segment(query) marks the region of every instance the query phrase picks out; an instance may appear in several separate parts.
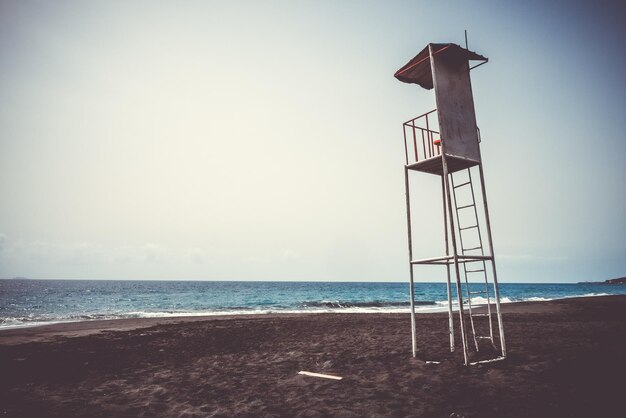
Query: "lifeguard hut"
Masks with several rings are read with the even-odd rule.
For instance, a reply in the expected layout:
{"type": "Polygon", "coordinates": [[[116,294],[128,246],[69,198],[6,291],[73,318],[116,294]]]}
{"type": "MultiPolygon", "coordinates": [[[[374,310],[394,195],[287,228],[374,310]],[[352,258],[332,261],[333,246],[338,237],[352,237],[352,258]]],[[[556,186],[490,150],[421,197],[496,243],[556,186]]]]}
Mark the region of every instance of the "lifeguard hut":
{"type": "Polygon", "coordinates": [[[403,123],[405,154],[405,180],[410,276],[410,296],[413,357],[417,356],[414,285],[414,268],[423,265],[440,265],[446,267],[449,323],[450,350],[455,351],[455,331],[453,297],[450,276],[454,274],[459,324],[465,365],[506,358],[506,350],[491,229],[480,148],[480,132],[477,126],[469,71],[489,61],[485,57],[453,43],[431,43],[394,74],[402,82],[416,84],[427,90],[434,89],[436,108],[403,123]],[[409,175],[411,171],[441,176],[445,255],[421,259],[413,259],[413,246],[409,175]],[[470,350],[490,352],[489,358],[470,363],[470,350]],[[486,229],[487,244],[485,249],[481,227],[486,229]],[[476,200],[475,193],[481,193],[482,202],[476,200]],[[477,173],[480,180],[480,188],[475,185],[477,173]],[[473,344],[467,344],[470,337],[473,344]]]}

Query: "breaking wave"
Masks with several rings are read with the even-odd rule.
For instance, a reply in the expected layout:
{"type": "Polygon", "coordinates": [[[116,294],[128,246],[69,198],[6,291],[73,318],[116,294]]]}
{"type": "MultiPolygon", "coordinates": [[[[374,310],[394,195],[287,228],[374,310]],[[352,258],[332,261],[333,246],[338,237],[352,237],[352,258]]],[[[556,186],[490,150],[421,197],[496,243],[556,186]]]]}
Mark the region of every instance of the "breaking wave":
{"type": "MultiPolygon", "coordinates": [[[[410,303],[407,301],[367,301],[363,302],[341,301],[308,301],[300,304],[301,308],[325,308],[334,309],[357,308],[375,308],[398,307],[409,307],[410,303]]],[[[429,306],[436,305],[436,301],[415,301],[415,306],[429,306]]]]}

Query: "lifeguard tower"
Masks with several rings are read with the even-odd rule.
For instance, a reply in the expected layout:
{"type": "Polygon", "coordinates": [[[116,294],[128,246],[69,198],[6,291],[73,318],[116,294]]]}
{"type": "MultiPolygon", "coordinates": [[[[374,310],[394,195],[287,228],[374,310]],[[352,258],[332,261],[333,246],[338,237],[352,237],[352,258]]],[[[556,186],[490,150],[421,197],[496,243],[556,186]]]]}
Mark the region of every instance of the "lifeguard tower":
{"type": "Polygon", "coordinates": [[[423,265],[440,265],[446,267],[449,323],[450,350],[455,351],[455,328],[453,312],[453,293],[451,287],[451,267],[455,281],[458,316],[465,365],[500,360],[506,358],[506,346],[503,328],[495,260],[480,149],[480,132],[477,126],[469,71],[489,61],[485,57],[453,43],[431,43],[394,74],[402,82],[416,84],[428,90],[434,89],[436,108],[404,123],[405,176],[410,276],[410,296],[413,357],[417,356],[414,285],[414,268],[423,265]],[[410,171],[440,176],[442,190],[445,255],[421,259],[413,259],[413,246],[409,175],[410,171]],[[470,350],[490,352],[489,358],[470,363],[470,350]],[[487,247],[483,245],[481,226],[486,229],[487,247]],[[473,344],[468,344],[468,319],[473,344]],[[480,180],[480,189],[474,182],[477,173],[480,180]],[[482,197],[482,202],[476,200],[475,195],[478,191],[482,197]],[[470,62],[479,62],[471,68],[470,62]]]}

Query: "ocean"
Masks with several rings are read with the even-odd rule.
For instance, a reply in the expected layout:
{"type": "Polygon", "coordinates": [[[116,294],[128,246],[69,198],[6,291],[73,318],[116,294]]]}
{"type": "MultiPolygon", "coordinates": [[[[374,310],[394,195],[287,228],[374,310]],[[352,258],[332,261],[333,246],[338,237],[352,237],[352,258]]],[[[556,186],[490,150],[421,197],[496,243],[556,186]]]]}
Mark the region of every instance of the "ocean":
{"type": "MultiPolygon", "coordinates": [[[[46,280],[13,279],[0,281],[0,328],[22,327],[52,323],[101,319],[214,315],[323,312],[371,313],[376,312],[409,312],[408,283],[358,282],[259,282],[165,281],[89,280],[46,280]]],[[[544,301],[563,298],[620,294],[626,294],[626,285],[613,285],[586,283],[578,284],[536,284],[502,283],[500,287],[501,303],[525,301],[544,301]]],[[[446,287],[444,283],[415,283],[416,312],[446,311],[446,287]]],[[[484,303],[484,298],[472,298],[474,304],[484,303]]]]}

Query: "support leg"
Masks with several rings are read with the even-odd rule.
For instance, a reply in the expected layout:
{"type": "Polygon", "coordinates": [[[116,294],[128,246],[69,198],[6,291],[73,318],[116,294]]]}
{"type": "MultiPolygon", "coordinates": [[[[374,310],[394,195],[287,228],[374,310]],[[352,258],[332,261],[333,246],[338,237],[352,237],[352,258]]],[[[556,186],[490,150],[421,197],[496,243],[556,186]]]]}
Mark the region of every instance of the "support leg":
{"type": "Polygon", "coordinates": [[[461,284],[461,278],[459,264],[458,254],[456,242],[452,203],[451,199],[450,184],[446,159],[445,154],[442,156],[443,174],[448,210],[448,216],[450,227],[450,234],[452,243],[453,257],[456,276],[456,281],[457,295],[459,306],[459,317],[463,350],[465,366],[469,364],[468,357],[468,347],[465,327],[464,314],[463,300],[461,284]]]}
{"type": "Polygon", "coordinates": [[[412,356],[416,358],[416,321],[415,314],[414,291],[414,278],[413,265],[411,262],[413,258],[412,253],[412,240],[411,221],[410,198],[409,177],[408,168],[404,167],[405,185],[406,208],[407,216],[408,243],[409,255],[410,281],[410,305],[412,345],[412,356]]]}
{"type": "Polygon", "coordinates": [[[506,347],[500,303],[499,288],[496,269],[496,264],[490,222],[484,178],[482,163],[479,166],[479,170],[481,183],[481,187],[485,212],[487,232],[488,237],[489,249],[492,258],[491,261],[493,274],[494,288],[494,295],[496,306],[502,355],[504,357],[506,357],[506,347]]]}
{"type": "MultiPolygon", "coordinates": [[[[452,298],[451,288],[450,265],[446,263],[447,277],[447,284],[446,282],[448,305],[449,332],[450,346],[450,351],[454,353],[455,349],[454,324],[453,321],[452,298]]],[[[446,192],[444,177],[442,175],[442,196],[443,206],[444,226],[445,248],[445,255],[448,256],[449,254],[448,228],[447,225],[446,192]]]]}

